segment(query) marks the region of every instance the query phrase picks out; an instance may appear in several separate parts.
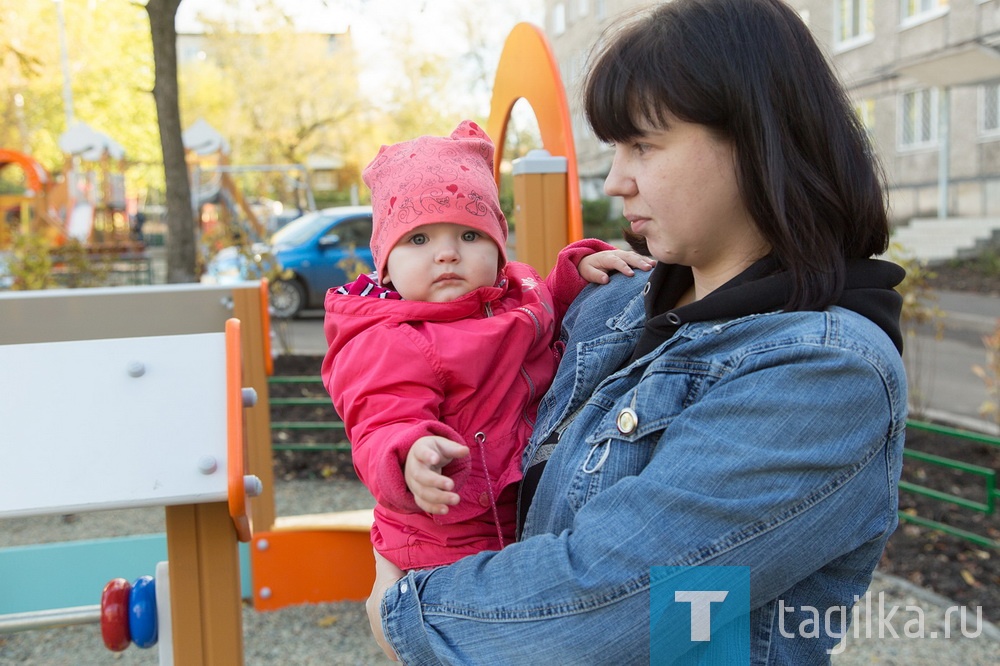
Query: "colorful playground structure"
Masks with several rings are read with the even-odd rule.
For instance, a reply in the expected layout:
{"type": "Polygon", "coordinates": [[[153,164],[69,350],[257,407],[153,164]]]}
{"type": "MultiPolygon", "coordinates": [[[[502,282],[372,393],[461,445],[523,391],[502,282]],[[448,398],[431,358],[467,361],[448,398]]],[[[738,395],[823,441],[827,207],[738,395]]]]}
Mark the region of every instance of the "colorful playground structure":
{"type": "MultiPolygon", "coordinates": [[[[0,227],[0,250],[9,249],[18,235],[31,234],[44,238],[55,253],[70,239],[77,241],[87,249],[88,254],[139,259],[146,243],[138,225],[138,200],[126,194],[125,177],[126,162],[124,150],[113,139],[78,121],[59,137],[59,146],[64,152],[63,162],[54,176],[34,155],[0,147],[0,171],[8,175],[8,183],[21,184],[23,188],[19,193],[0,194],[0,211],[4,215],[0,227]]],[[[203,120],[198,120],[182,134],[192,189],[192,207],[201,224],[202,233],[211,233],[216,226],[228,234],[243,236],[246,242],[263,241],[269,233],[268,223],[275,213],[248,200],[235,179],[236,174],[250,172],[277,172],[290,182],[298,200],[310,211],[316,207],[304,165],[231,165],[229,142],[203,120]]]]}
{"type": "Polygon", "coordinates": [[[41,234],[47,238],[52,246],[59,246],[69,239],[74,239],[97,250],[135,251],[136,240],[132,237],[127,210],[124,173],[124,151],[115,141],[78,121],[59,137],[59,144],[64,152],[64,159],[59,177],[53,177],[35,157],[19,151],[0,148],[0,170],[15,166],[23,172],[23,193],[0,195],[0,205],[4,218],[0,228],[0,249],[9,247],[15,235],[21,233],[41,234]]]}
{"type": "Polygon", "coordinates": [[[241,174],[280,173],[292,184],[297,204],[304,205],[306,210],[316,210],[316,204],[307,176],[306,166],[300,165],[232,165],[229,142],[202,118],[182,133],[192,190],[192,197],[202,233],[209,236],[217,230],[240,238],[229,238],[246,244],[265,240],[273,229],[267,224],[274,213],[252,204],[244,195],[234,176],[241,174]]]}
{"type": "MultiPolygon", "coordinates": [[[[240,571],[236,541],[249,541],[251,531],[247,496],[258,494],[263,482],[247,473],[244,409],[253,409],[255,392],[245,390],[243,339],[260,339],[221,303],[221,293],[171,287],[162,289],[122,288],[5,293],[0,299],[5,326],[0,352],[5,398],[0,409],[5,463],[0,470],[0,516],[7,518],[153,506],[165,506],[169,586],[159,586],[169,604],[170,650],[180,664],[224,664],[242,661],[240,571]],[[45,408],[53,400],[62,406],[60,419],[45,418],[45,408]],[[113,415],[101,410],[103,403],[116,406],[113,415]],[[222,312],[227,316],[222,327],[214,324],[222,312]],[[220,302],[218,310],[205,300],[220,302]],[[183,318],[170,305],[182,308],[183,318]]],[[[28,553],[43,568],[19,566],[17,548],[11,554],[14,569],[2,575],[5,604],[26,592],[39,604],[45,588],[31,573],[68,588],[107,565],[100,552],[79,545],[71,550],[35,548],[28,553]]],[[[39,613],[37,608],[0,616],[0,627],[28,628],[61,623],[73,618],[93,619],[93,609],[75,605],[39,613]]],[[[114,647],[127,632],[105,617],[104,637],[114,647]]],[[[248,296],[260,312],[261,287],[248,296]]],[[[150,631],[137,625],[136,634],[148,644],[150,631]]],[[[105,605],[122,605],[120,594],[105,605]]]]}
{"type": "MultiPolygon", "coordinates": [[[[370,542],[371,509],[283,518],[275,515],[267,376],[272,372],[266,280],[224,287],[196,284],[0,293],[0,363],[5,369],[0,381],[18,399],[0,401],[0,441],[5,442],[5,463],[0,469],[0,518],[163,505],[167,535],[0,549],[0,632],[100,621],[103,640],[110,649],[159,644],[161,663],[228,666],[243,663],[241,599],[249,597],[259,612],[295,604],[367,599],[375,572],[370,542]],[[52,399],[70,410],[57,420],[43,416],[52,399]],[[114,418],[103,418],[97,404],[115,403],[114,418]],[[52,398],[52,375],[67,379],[52,398]]],[[[524,23],[515,28],[501,57],[488,129],[500,152],[513,103],[524,97],[536,108],[545,149],[514,167],[519,256],[545,274],[563,245],[582,236],[569,115],[554,59],[541,30],[524,23]]],[[[39,225],[53,204],[43,198],[35,202],[39,225]]]]}

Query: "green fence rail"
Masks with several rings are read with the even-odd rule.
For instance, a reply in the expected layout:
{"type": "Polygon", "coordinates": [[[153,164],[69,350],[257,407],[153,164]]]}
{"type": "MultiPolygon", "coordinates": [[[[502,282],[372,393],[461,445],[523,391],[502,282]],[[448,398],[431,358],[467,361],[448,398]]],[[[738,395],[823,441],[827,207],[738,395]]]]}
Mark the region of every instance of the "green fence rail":
{"type": "MultiPolygon", "coordinates": [[[[938,501],[989,516],[995,516],[997,500],[1000,494],[997,489],[997,470],[929,453],[904,448],[904,459],[909,459],[954,470],[982,478],[982,501],[973,500],[937,489],[902,480],[899,485],[901,491],[916,494],[938,501]]],[[[939,521],[900,511],[899,516],[900,520],[943,532],[986,548],[1000,548],[1000,541],[986,536],[955,527],[939,521]]],[[[1000,448],[1000,438],[978,433],[911,419],[907,421],[907,428],[947,436],[963,442],[972,442],[1000,448]]]]}
{"type": "Polygon", "coordinates": [[[302,406],[329,407],[329,420],[291,421],[271,421],[271,432],[289,436],[293,433],[322,431],[341,434],[339,441],[319,442],[285,441],[275,441],[272,445],[273,451],[324,451],[351,452],[351,447],[343,435],[343,423],[338,419],[331,402],[322,386],[321,376],[273,376],[268,379],[269,386],[292,385],[304,386],[308,389],[314,387],[323,395],[296,397],[278,397],[270,398],[269,402],[272,407],[291,406],[302,406]]]}
{"type": "MultiPolygon", "coordinates": [[[[904,449],[903,458],[958,471],[981,478],[982,484],[981,501],[978,501],[908,481],[901,481],[899,487],[901,492],[911,493],[989,516],[996,515],[1000,491],[997,487],[997,470],[921,451],[904,449]]],[[[270,398],[271,406],[330,406],[331,419],[322,421],[271,421],[272,432],[292,433],[302,431],[318,431],[343,432],[343,423],[339,420],[325,392],[322,396],[270,398]]],[[[943,532],[963,539],[982,547],[1000,548],[1000,541],[924,517],[900,511],[899,520],[943,532]]],[[[921,430],[967,442],[972,442],[1000,448],[1000,438],[912,419],[907,421],[907,429],[921,430]]],[[[350,445],[344,437],[342,441],[319,443],[287,442],[275,443],[272,448],[277,451],[350,451],[350,445]]],[[[268,379],[270,385],[323,385],[320,376],[275,376],[268,379]]]]}

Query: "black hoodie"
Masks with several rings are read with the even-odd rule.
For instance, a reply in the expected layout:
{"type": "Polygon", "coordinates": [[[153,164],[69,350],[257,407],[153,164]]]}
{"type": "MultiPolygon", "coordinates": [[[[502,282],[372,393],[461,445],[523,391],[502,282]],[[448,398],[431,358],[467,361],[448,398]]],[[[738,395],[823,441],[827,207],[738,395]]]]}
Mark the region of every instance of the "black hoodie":
{"type": "MultiPolygon", "coordinates": [[[[673,308],[677,301],[694,283],[690,267],[658,263],[649,278],[645,294],[646,324],[633,355],[633,359],[641,357],[672,336],[682,324],[690,322],[728,319],[780,310],[787,301],[792,287],[789,272],[775,271],[776,263],[772,257],[765,257],[703,298],[681,307],[673,308]]],[[[905,278],[905,271],[899,266],[885,260],[848,260],[845,288],[835,305],[851,310],[869,319],[885,332],[901,354],[903,344],[899,321],[903,297],[893,289],[905,278]]]]}

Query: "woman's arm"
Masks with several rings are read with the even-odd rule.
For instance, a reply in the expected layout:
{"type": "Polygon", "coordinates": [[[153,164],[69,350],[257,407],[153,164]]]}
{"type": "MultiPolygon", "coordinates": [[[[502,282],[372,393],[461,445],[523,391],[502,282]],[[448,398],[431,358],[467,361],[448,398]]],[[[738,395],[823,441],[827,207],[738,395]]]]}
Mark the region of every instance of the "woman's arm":
{"type": "MultiPolygon", "coordinates": [[[[612,441],[611,446],[650,445],[652,457],[640,472],[612,480],[593,497],[576,498],[587,479],[579,468],[587,448],[578,444],[614,421],[614,405],[591,404],[566,432],[558,448],[571,453],[550,459],[543,484],[558,487],[551,501],[562,503],[582,502],[564,528],[533,536],[497,552],[478,554],[446,567],[412,572],[389,588],[382,599],[381,617],[387,641],[405,663],[519,663],[628,663],[648,660],[650,566],[734,565],[751,567],[751,606],[758,609],[816,573],[827,564],[873,542],[880,552],[882,541],[895,524],[894,474],[898,474],[901,416],[880,371],[860,354],[817,347],[805,364],[799,348],[773,352],[668,420],[653,425],[647,442],[612,441]],[[787,392],[789,386],[809,386],[810,399],[787,392]]],[[[540,506],[532,510],[559,511],[560,507],[540,506]]],[[[868,564],[848,563],[860,571],[868,564]]]]}

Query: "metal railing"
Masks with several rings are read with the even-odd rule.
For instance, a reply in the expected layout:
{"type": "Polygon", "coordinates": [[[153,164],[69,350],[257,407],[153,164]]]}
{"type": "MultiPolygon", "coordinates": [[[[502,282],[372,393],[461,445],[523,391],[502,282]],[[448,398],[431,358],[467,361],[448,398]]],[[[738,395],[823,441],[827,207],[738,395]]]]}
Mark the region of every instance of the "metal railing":
{"type": "MultiPolygon", "coordinates": [[[[281,433],[315,431],[343,432],[344,425],[337,417],[330,399],[325,393],[323,397],[299,397],[269,398],[270,406],[328,406],[331,419],[319,421],[271,421],[271,433],[281,433]]],[[[345,436],[341,441],[316,443],[277,441],[272,444],[273,451],[329,451],[350,452],[351,447],[345,436]]],[[[273,376],[268,379],[269,385],[322,385],[321,376],[273,376]]]]}
{"type": "MultiPolygon", "coordinates": [[[[908,481],[901,481],[899,487],[901,492],[907,492],[989,516],[996,515],[996,504],[1000,493],[997,489],[997,470],[926,452],[904,448],[904,458],[982,478],[981,501],[976,500],[908,481]]],[[[943,532],[986,548],[1000,548],[1000,541],[990,537],[953,526],[943,522],[901,510],[899,514],[900,520],[943,532]]],[[[907,428],[941,435],[965,442],[972,442],[1000,448],[1000,439],[988,435],[915,420],[907,420],[907,428]]]]}

